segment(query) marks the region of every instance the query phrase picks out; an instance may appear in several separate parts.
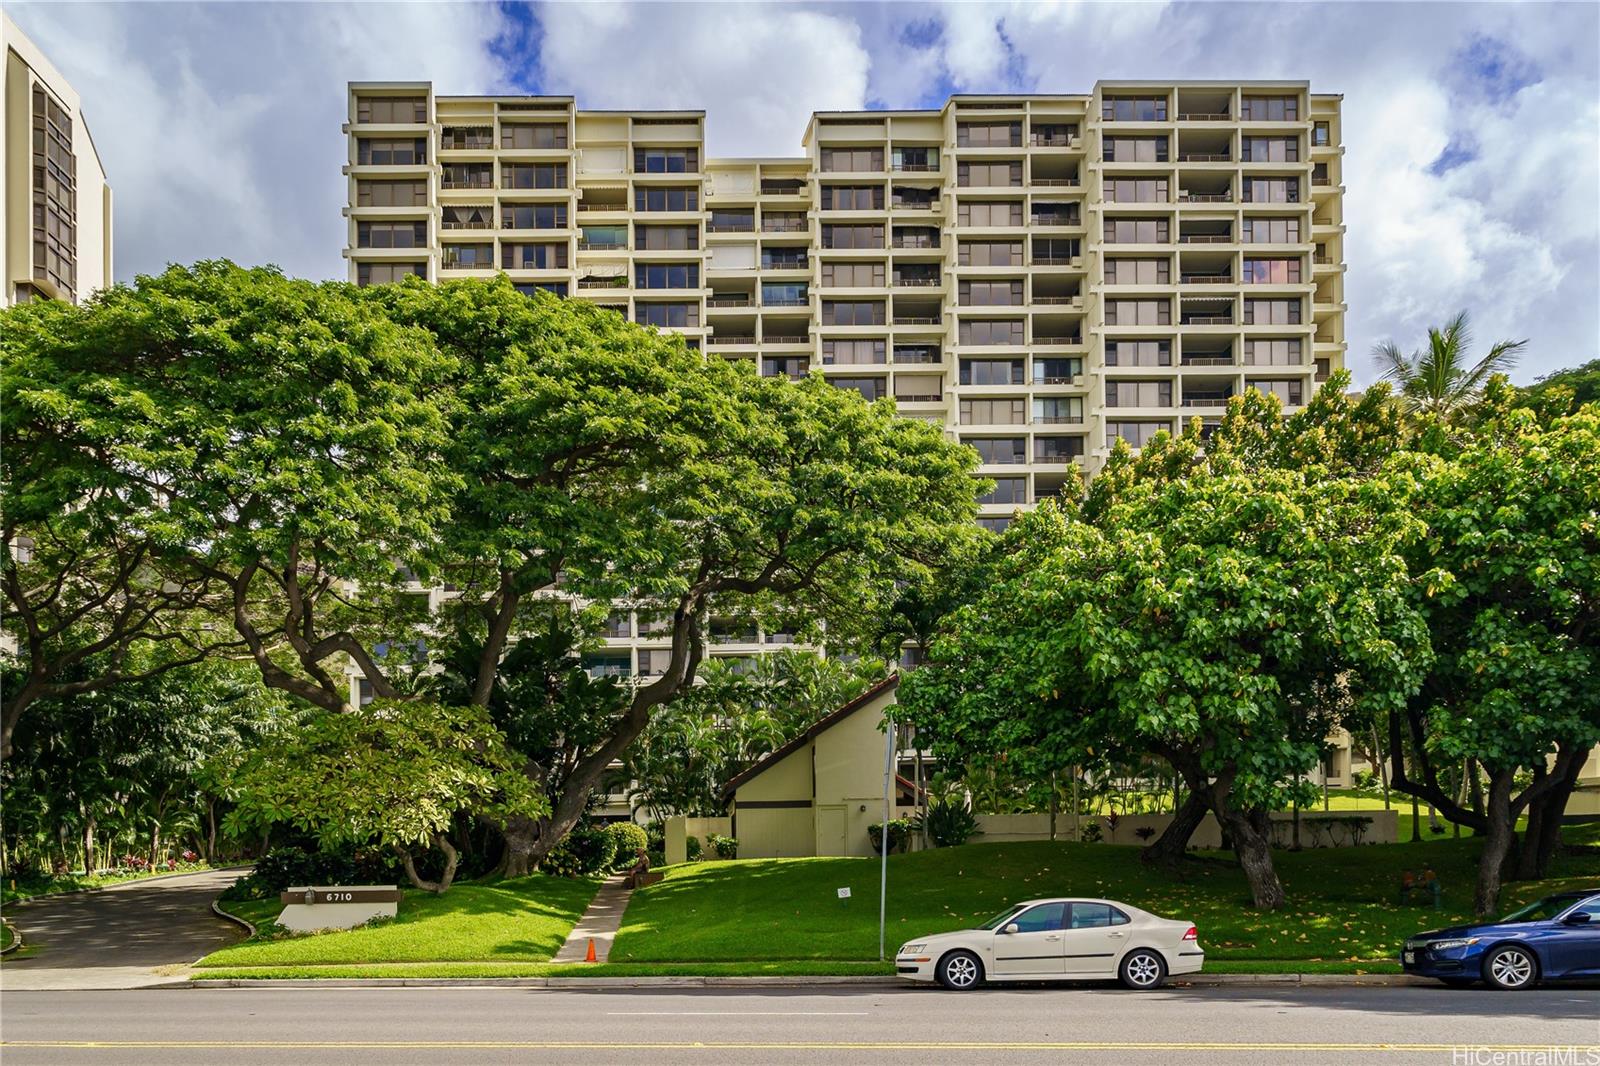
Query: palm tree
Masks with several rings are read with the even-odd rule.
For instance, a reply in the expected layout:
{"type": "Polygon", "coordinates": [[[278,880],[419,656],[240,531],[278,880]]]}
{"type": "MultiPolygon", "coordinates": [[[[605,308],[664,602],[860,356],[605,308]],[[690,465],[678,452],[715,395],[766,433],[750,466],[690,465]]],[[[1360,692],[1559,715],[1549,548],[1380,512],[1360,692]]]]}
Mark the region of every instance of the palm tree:
{"type": "Polygon", "coordinates": [[[1375,345],[1373,353],[1385,379],[1395,382],[1401,401],[1410,413],[1428,414],[1449,422],[1476,400],[1484,384],[1492,374],[1507,371],[1514,366],[1527,341],[1499,341],[1475,364],[1468,365],[1471,338],[1467,312],[1463,311],[1442,328],[1430,328],[1426,347],[1407,356],[1391,341],[1375,345]]]}

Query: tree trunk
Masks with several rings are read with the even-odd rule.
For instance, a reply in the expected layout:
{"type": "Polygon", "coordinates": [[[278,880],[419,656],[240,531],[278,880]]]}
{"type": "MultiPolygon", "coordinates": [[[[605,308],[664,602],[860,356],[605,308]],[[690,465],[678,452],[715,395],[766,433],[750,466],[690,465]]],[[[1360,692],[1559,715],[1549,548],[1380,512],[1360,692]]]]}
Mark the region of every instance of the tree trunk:
{"type": "Polygon", "coordinates": [[[96,871],[95,852],[95,820],[90,817],[85,820],[84,835],[84,858],[85,876],[93,876],[96,871]]]}
{"type": "Polygon", "coordinates": [[[1518,880],[1541,880],[1548,876],[1549,866],[1559,846],[1561,826],[1566,806],[1581,774],[1588,754],[1587,750],[1570,751],[1562,749],[1553,771],[1557,778],[1551,790],[1533,801],[1529,808],[1527,828],[1518,857],[1514,877],[1518,880]]]}
{"type": "Polygon", "coordinates": [[[161,841],[161,824],[159,819],[152,824],[149,846],[149,863],[152,869],[156,866],[158,861],[161,841]]]}
{"type": "Polygon", "coordinates": [[[1474,902],[1474,913],[1481,917],[1493,914],[1497,908],[1501,884],[1516,841],[1516,836],[1510,800],[1514,774],[1510,768],[1491,772],[1486,807],[1487,826],[1481,853],[1474,902]]]}
{"type": "Polygon", "coordinates": [[[510,818],[502,831],[504,848],[497,871],[502,877],[509,878],[523,877],[533,872],[535,864],[534,852],[540,833],[540,824],[533,819],[518,815],[510,818]]]}
{"type": "Polygon", "coordinates": [[[414,859],[408,848],[398,848],[404,870],[414,887],[437,894],[442,894],[448,890],[456,873],[459,857],[457,850],[451,843],[446,834],[435,832],[431,842],[444,853],[446,861],[444,869],[438,881],[429,881],[421,878],[416,869],[414,859]]]}
{"type": "Polygon", "coordinates": [[[1285,894],[1272,860],[1270,841],[1270,826],[1265,811],[1259,809],[1246,812],[1237,810],[1224,801],[1213,809],[1228,827],[1237,860],[1244,872],[1251,889],[1253,905],[1258,910],[1277,910],[1285,901],[1285,894]]]}
{"type": "Polygon", "coordinates": [[[1387,762],[1382,749],[1379,731],[1375,725],[1372,730],[1373,738],[1373,751],[1376,762],[1385,810],[1389,810],[1391,806],[1391,795],[1387,762]]]}
{"type": "Polygon", "coordinates": [[[1202,822],[1208,810],[1205,795],[1192,789],[1186,800],[1175,812],[1172,821],[1157,839],[1141,850],[1140,857],[1143,864],[1171,869],[1182,861],[1186,854],[1187,846],[1194,832],[1202,822]]]}
{"type": "Polygon", "coordinates": [[[1469,796],[1471,803],[1471,809],[1476,813],[1482,815],[1485,810],[1484,796],[1478,761],[1474,758],[1469,757],[1467,761],[1468,771],[1469,796]]]}
{"type": "Polygon", "coordinates": [[[1414,793],[1411,798],[1411,810],[1412,842],[1416,843],[1422,840],[1419,799],[1414,793]]]}
{"type": "Polygon", "coordinates": [[[217,826],[215,814],[215,798],[207,796],[207,828],[204,840],[205,848],[205,861],[209,864],[216,864],[216,840],[217,826]]]}

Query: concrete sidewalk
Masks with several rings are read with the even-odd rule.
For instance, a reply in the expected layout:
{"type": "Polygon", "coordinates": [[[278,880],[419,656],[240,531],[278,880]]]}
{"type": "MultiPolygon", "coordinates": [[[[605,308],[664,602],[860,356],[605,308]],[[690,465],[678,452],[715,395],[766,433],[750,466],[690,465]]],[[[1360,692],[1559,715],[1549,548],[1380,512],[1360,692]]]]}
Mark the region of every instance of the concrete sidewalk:
{"type": "Polygon", "coordinates": [[[627,874],[616,874],[606,879],[563,945],[551,961],[555,963],[581,963],[587,961],[588,944],[593,940],[596,962],[606,962],[616,933],[619,928],[633,890],[627,886],[627,874]]]}

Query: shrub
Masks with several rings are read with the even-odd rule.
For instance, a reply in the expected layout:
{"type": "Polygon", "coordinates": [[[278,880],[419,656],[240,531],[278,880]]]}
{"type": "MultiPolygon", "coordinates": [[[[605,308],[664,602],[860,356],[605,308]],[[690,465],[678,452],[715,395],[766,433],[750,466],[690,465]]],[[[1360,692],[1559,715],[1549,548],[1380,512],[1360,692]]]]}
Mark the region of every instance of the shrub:
{"type": "Polygon", "coordinates": [[[699,838],[694,836],[686,836],[686,861],[693,862],[697,861],[701,858],[702,848],[701,843],[699,838]]]}
{"type": "Polygon", "coordinates": [[[1103,835],[1101,827],[1097,822],[1090,822],[1082,826],[1080,835],[1083,842],[1101,842],[1103,835]]]}
{"type": "Polygon", "coordinates": [[[648,849],[649,843],[646,831],[641,827],[631,822],[617,822],[606,827],[607,834],[612,838],[613,848],[612,864],[616,869],[631,867],[636,860],[638,851],[648,849]]]}
{"type": "Polygon", "coordinates": [[[256,862],[253,878],[259,880],[267,895],[275,894],[293,886],[386,883],[397,882],[400,875],[397,858],[385,852],[369,849],[351,849],[310,851],[301,847],[283,846],[274,848],[256,862]]]}
{"type": "Polygon", "coordinates": [[[651,867],[656,868],[666,865],[665,854],[663,850],[649,849],[647,854],[651,867]]]}
{"type": "Polygon", "coordinates": [[[590,825],[580,825],[569,833],[546,857],[540,865],[540,871],[556,876],[577,877],[599,873],[610,868],[615,852],[615,839],[603,828],[590,825]]]}
{"type": "Polygon", "coordinates": [[[1148,842],[1154,836],[1156,831],[1153,826],[1142,826],[1135,829],[1135,835],[1142,841],[1148,842]]]}
{"type": "Polygon", "coordinates": [[[719,834],[709,834],[706,841],[719,859],[733,859],[737,857],[738,842],[736,838],[719,834]]]}
{"type": "MultiPolygon", "coordinates": [[[[888,821],[889,850],[891,854],[903,850],[910,833],[911,825],[910,820],[905,817],[888,821]]],[[[868,828],[870,841],[875,852],[881,854],[883,849],[882,842],[884,823],[872,823],[868,828]]]]}
{"type": "MultiPolygon", "coordinates": [[[[913,829],[926,828],[929,838],[936,847],[958,846],[966,843],[969,838],[980,833],[977,818],[964,796],[930,797],[925,815],[920,813],[908,821],[908,826],[913,829]]],[[[875,850],[878,845],[874,839],[875,850]]]]}

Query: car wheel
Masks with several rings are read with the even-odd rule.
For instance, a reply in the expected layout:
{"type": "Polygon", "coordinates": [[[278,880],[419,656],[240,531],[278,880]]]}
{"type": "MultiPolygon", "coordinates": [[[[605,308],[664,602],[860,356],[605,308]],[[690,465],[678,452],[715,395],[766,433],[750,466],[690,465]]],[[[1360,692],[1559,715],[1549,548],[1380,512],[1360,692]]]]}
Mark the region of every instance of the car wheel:
{"type": "Polygon", "coordinates": [[[1158,988],[1163,982],[1166,975],[1166,966],[1160,954],[1150,949],[1137,949],[1124,957],[1119,970],[1120,980],[1125,987],[1138,991],[1143,991],[1158,988]]]}
{"type": "Polygon", "coordinates": [[[1484,980],[1493,987],[1502,990],[1519,990],[1529,988],[1537,983],[1538,969],[1536,958],[1530,950],[1520,945],[1504,945],[1491,952],[1483,963],[1484,980]]]}
{"type": "Polygon", "coordinates": [[[937,977],[941,985],[948,989],[959,991],[971,990],[983,982],[983,966],[977,955],[969,951],[959,950],[948,954],[941,959],[937,967],[937,977]]]}

